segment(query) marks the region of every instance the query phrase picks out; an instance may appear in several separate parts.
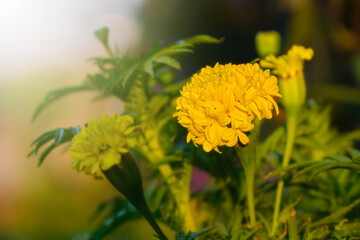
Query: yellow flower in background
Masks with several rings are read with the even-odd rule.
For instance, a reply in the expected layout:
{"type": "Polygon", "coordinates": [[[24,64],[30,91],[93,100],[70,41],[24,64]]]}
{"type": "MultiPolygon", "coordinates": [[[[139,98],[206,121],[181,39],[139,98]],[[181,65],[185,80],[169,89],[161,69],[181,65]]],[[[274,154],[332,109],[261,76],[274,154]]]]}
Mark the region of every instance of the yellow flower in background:
{"type": "Polygon", "coordinates": [[[268,55],[265,59],[260,61],[260,65],[265,68],[273,69],[273,73],[277,75],[279,78],[286,79],[290,78],[303,73],[303,64],[304,60],[311,60],[314,54],[313,49],[309,48],[305,48],[302,46],[294,45],[286,54],[279,57],[275,57],[274,55],[268,55]]]}
{"type": "Polygon", "coordinates": [[[247,144],[250,138],[244,133],[250,131],[255,127],[252,123],[256,115],[260,119],[267,118],[271,118],[273,108],[278,114],[278,107],[273,97],[281,97],[277,83],[277,78],[270,75],[269,70],[263,71],[258,64],[245,64],[235,65],[231,64],[223,65],[217,64],[213,67],[207,66],[201,70],[199,74],[194,74],[189,83],[186,84],[181,91],[181,95],[177,100],[177,111],[174,115],[182,126],[188,128],[187,142],[193,141],[195,145],[202,145],[204,150],[208,152],[213,149],[220,153],[218,146],[224,146],[233,147],[239,140],[243,144],[247,144]]]}
{"type": "Polygon", "coordinates": [[[95,176],[99,169],[106,170],[112,167],[113,165],[121,163],[121,154],[127,153],[129,148],[135,147],[136,142],[136,138],[133,133],[134,131],[134,121],[132,117],[128,115],[122,115],[116,116],[115,114],[112,116],[104,115],[101,120],[89,120],[87,126],[81,129],[81,131],[73,138],[69,156],[74,159],[72,167],[75,172],[79,172],[83,171],[87,174],[95,176]]]}

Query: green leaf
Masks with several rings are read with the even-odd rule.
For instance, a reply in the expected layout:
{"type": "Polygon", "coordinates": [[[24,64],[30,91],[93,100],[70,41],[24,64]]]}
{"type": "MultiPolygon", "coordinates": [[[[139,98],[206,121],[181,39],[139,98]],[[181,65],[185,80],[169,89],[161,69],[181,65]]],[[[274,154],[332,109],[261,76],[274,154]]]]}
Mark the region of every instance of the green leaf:
{"type": "Polygon", "coordinates": [[[108,48],[108,41],[109,29],[106,27],[104,27],[96,31],[95,32],[95,36],[98,38],[105,48],[108,48]]]}
{"type": "Polygon", "coordinates": [[[179,70],[181,69],[180,64],[178,61],[173,58],[166,56],[162,56],[155,58],[153,61],[160,63],[162,63],[179,70]]]}
{"type": "Polygon", "coordinates": [[[55,133],[55,138],[54,136],[55,141],[55,145],[59,145],[64,135],[64,131],[66,131],[62,128],[58,129],[55,133]]]}
{"type": "Polygon", "coordinates": [[[113,230],[123,223],[128,221],[131,220],[136,219],[141,217],[140,213],[129,203],[125,206],[125,207],[115,214],[105,220],[104,223],[91,234],[91,239],[94,240],[100,240],[113,230]]]}
{"type": "Polygon", "coordinates": [[[138,67],[140,65],[137,63],[135,63],[131,65],[122,75],[123,76],[119,78],[119,80],[115,82],[112,86],[112,87],[116,86],[114,85],[120,81],[121,81],[122,85],[122,87],[125,87],[128,81],[132,75],[138,67]]]}
{"type": "Polygon", "coordinates": [[[247,231],[241,234],[239,240],[247,240],[252,238],[250,237],[253,237],[261,228],[261,226],[258,226],[249,231],[247,231]]]}
{"type": "Polygon", "coordinates": [[[154,53],[153,59],[156,59],[163,56],[168,56],[177,54],[186,53],[193,53],[193,50],[192,50],[188,48],[166,48],[162,50],[161,50],[155,54],[154,53]]]}
{"type": "Polygon", "coordinates": [[[150,61],[146,61],[143,65],[144,69],[145,72],[149,74],[149,75],[153,77],[154,75],[152,60],[148,60],[150,61]]]}
{"type": "Polygon", "coordinates": [[[45,149],[40,155],[38,165],[40,166],[51,151],[56,147],[66,142],[71,141],[71,139],[82,129],[78,126],[74,128],[72,127],[66,129],[62,128],[57,128],[43,134],[35,140],[35,141],[31,144],[36,146],[34,148],[28,155],[29,158],[32,154],[37,155],[39,149],[45,144],[49,142],[54,138],[54,142],[45,149]]]}
{"type": "Polygon", "coordinates": [[[41,165],[45,159],[48,154],[57,146],[54,142],[53,144],[52,144],[43,151],[39,158],[38,166],[42,166],[41,165]]]}
{"type": "Polygon", "coordinates": [[[179,90],[184,86],[185,86],[189,79],[185,79],[180,82],[173,84],[170,85],[164,88],[163,93],[166,94],[170,94],[172,95],[179,94],[179,90]]]}
{"type": "Polygon", "coordinates": [[[153,96],[147,106],[150,111],[149,115],[151,118],[155,118],[156,115],[161,112],[162,109],[168,105],[170,98],[170,97],[166,95],[162,95],[158,94],[158,95],[153,96]]]}
{"type": "Polygon", "coordinates": [[[208,35],[197,35],[195,36],[175,42],[175,44],[182,44],[180,45],[187,44],[219,44],[223,42],[224,40],[224,38],[219,39],[212,37],[208,35]]]}
{"type": "Polygon", "coordinates": [[[290,204],[283,209],[280,214],[279,220],[283,221],[288,218],[290,212],[292,212],[292,209],[301,201],[302,197],[303,196],[301,196],[297,198],[296,201],[290,204]]]}
{"type": "Polygon", "coordinates": [[[185,236],[184,232],[180,231],[176,236],[176,240],[193,240],[202,235],[205,234],[211,230],[211,228],[206,228],[198,232],[193,232],[189,231],[185,236]]]}
{"type": "Polygon", "coordinates": [[[30,157],[32,154],[36,156],[39,148],[41,147],[55,137],[55,132],[59,129],[55,129],[55,130],[50,131],[43,134],[32,142],[32,146],[35,145],[34,149],[29,153],[28,157],[30,157]]]}
{"type": "Polygon", "coordinates": [[[324,166],[322,166],[316,169],[313,169],[312,173],[311,171],[310,179],[315,176],[321,172],[334,169],[343,168],[355,171],[360,171],[360,164],[350,163],[335,163],[333,164],[328,164],[324,166]]]}
{"type": "Polygon", "coordinates": [[[309,217],[305,223],[306,224],[302,225],[303,226],[299,228],[300,231],[302,227],[305,226],[305,231],[303,237],[304,235],[303,239],[306,240],[311,240],[310,233],[311,228],[312,224],[312,221],[310,217],[309,217]]]}
{"type": "Polygon", "coordinates": [[[315,163],[319,163],[317,162],[310,161],[308,162],[299,163],[288,165],[290,166],[280,168],[273,171],[268,174],[263,178],[266,179],[267,179],[274,176],[288,171],[292,169],[301,168],[306,166],[313,165],[315,163]]]}
{"type": "Polygon", "coordinates": [[[298,240],[299,238],[297,227],[296,214],[295,210],[293,210],[291,215],[289,216],[288,221],[288,228],[289,240],[298,240]]]}
{"type": "Polygon", "coordinates": [[[72,239],[73,240],[90,240],[91,238],[91,234],[89,233],[78,233],[80,234],[76,234],[72,239]]]}
{"type": "Polygon", "coordinates": [[[360,151],[356,149],[352,148],[347,149],[348,152],[354,161],[360,161],[360,151]]]}
{"type": "Polygon", "coordinates": [[[340,218],[341,218],[348,213],[354,208],[358,205],[360,204],[360,199],[357,199],[351,204],[347,206],[341,208],[336,211],[330,215],[314,223],[313,222],[312,228],[316,228],[322,225],[332,223],[338,223],[340,218]]]}
{"type": "Polygon", "coordinates": [[[260,148],[260,155],[261,157],[265,157],[268,153],[276,149],[277,145],[278,146],[281,139],[285,137],[285,129],[282,125],[281,127],[279,127],[268,137],[266,139],[262,144],[260,148]]]}
{"type": "Polygon", "coordinates": [[[74,86],[61,88],[50,92],[47,94],[45,98],[40,104],[35,111],[34,115],[33,116],[32,121],[35,121],[41,112],[51,103],[71,93],[81,91],[83,91],[96,90],[88,86],[82,85],[77,85],[79,86],[74,86]]]}
{"type": "Polygon", "coordinates": [[[257,210],[256,214],[259,218],[260,220],[263,224],[266,230],[267,234],[270,234],[271,229],[269,221],[259,212],[257,210]]]}

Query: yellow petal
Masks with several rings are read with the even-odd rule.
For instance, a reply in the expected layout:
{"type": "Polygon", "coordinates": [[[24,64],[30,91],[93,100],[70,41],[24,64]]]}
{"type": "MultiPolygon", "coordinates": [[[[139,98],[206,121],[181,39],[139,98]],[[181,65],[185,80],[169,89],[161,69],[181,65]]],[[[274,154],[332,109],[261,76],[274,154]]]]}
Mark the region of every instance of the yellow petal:
{"type": "Polygon", "coordinates": [[[238,130],[237,129],[237,134],[239,138],[241,143],[245,145],[248,143],[249,143],[249,139],[246,134],[245,135],[242,131],[238,130]]]}
{"type": "Polygon", "coordinates": [[[120,163],[121,157],[120,153],[119,153],[114,149],[111,148],[106,150],[99,155],[99,163],[102,170],[106,170],[110,168],[114,165],[120,163]]]}

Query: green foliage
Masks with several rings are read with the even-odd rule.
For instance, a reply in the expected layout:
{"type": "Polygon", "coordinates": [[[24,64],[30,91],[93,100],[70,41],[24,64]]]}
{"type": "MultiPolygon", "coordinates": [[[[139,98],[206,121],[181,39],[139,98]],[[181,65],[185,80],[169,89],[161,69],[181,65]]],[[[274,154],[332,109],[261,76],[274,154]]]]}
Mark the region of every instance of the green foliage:
{"type": "Polygon", "coordinates": [[[301,163],[293,164],[283,168],[279,168],[276,170],[268,174],[265,178],[268,178],[294,169],[298,169],[303,168],[303,169],[295,174],[294,178],[301,176],[305,174],[309,174],[310,179],[322,172],[328,171],[333,169],[342,168],[352,170],[356,172],[360,172],[360,168],[359,155],[359,151],[355,149],[351,148],[347,150],[352,154],[352,157],[356,157],[354,159],[347,157],[343,155],[333,155],[326,158],[320,161],[310,161],[301,163]]]}
{"type": "MultiPolygon", "coordinates": [[[[245,170],[237,158],[235,149],[221,149],[222,155],[214,152],[207,153],[191,144],[186,144],[186,131],[178,125],[172,116],[175,109],[175,100],[187,80],[176,81],[174,71],[181,69],[179,58],[193,51],[195,45],[219,43],[223,41],[206,35],[201,35],[178,41],[168,46],[155,45],[147,52],[135,57],[127,55],[120,56],[109,47],[108,40],[109,29],[103,28],[94,33],[107,51],[108,56],[89,59],[99,68],[96,73],[87,75],[86,80],[80,85],[62,88],[49,93],[35,111],[33,121],[53,102],[69,94],[82,91],[97,91],[100,97],[113,96],[124,102],[126,113],[131,114],[141,130],[140,147],[131,150],[133,155],[145,165],[145,171],[149,172],[146,183],[145,198],[156,220],[165,223],[178,233],[176,240],[206,239],[223,240],[270,239],[274,194],[279,177],[285,181],[285,186],[279,221],[274,239],[304,240],[317,239],[349,239],[359,237],[360,221],[359,209],[360,201],[360,190],[356,184],[360,179],[360,151],[354,147],[354,141],[360,139],[360,131],[356,130],[348,133],[341,133],[331,126],[331,107],[311,98],[301,110],[297,124],[294,148],[291,155],[290,165],[282,168],[281,163],[286,143],[287,125],[280,125],[261,141],[257,142],[257,152],[254,184],[255,192],[256,224],[251,227],[246,197],[245,170]],[[191,191],[190,184],[193,166],[199,169],[209,177],[205,186],[191,191]],[[184,212],[191,212],[200,232],[181,231],[184,227],[184,212]]],[[[92,218],[103,221],[94,231],[76,235],[73,239],[102,239],[123,223],[142,217],[132,205],[122,198],[116,198],[99,205],[92,218]]],[[[39,166],[52,150],[62,144],[70,141],[80,131],[80,127],[73,128],[58,128],[43,134],[32,143],[33,149],[29,155],[39,156],[39,166]]]]}
{"type": "Polygon", "coordinates": [[[34,146],[33,150],[28,154],[28,158],[32,155],[33,155],[37,156],[39,149],[47,143],[48,143],[52,140],[54,140],[54,142],[49,145],[40,155],[38,165],[40,166],[51,151],[61,144],[71,141],[72,138],[80,131],[80,127],[78,126],[74,128],[73,127],[67,128],[58,128],[47,132],[43,134],[39,137],[33,141],[32,146],[34,146]]]}
{"type": "Polygon", "coordinates": [[[45,98],[42,103],[41,102],[35,111],[32,120],[35,121],[39,115],[48,105],[61,98],[71,93],[82,91],[92,90],[90,87],[82,85],[78,85],[78,86],[65,87],[60,89],[55,90],[47,94],[45,98]]]}

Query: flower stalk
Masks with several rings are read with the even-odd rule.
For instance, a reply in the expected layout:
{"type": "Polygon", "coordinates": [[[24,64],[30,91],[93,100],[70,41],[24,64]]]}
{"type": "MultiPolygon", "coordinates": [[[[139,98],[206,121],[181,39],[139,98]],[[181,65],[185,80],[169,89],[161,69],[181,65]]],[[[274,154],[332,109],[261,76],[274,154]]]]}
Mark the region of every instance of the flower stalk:
{"type": "Polygon", "coordinates": [[[256,161],[256,144],[251,144],[243,149],[238,143],[235,147],[238,156],[240,160],[244,170],[245,175],[246,185],[247,201],[249,213],[251,227],[254,228],[256,223],[255,209],[254,192],[254,181],[255,177],[256,161]]]}
{"type": "MultiPolygon", "coordinates": [[[[286,136],[287,140],[281,167],[285,167],[289,164],[295,140],[298,116],[306,98],[306,89],[303,68],[303,64],[304,60],[310,60],[313,56],[313,49],[294,45],[286,54],[279,57],[272,55],[267,56],[264,60],[260,61],[262,67],[273,69],[273,73],[279,76],[279,82],[280,92],[282,95],[282,102],[286,112],[286,136]]],[[[277,228],[282,195],[284,184],[283,176],[282,174],[277,186],[273,218],[272,226],[270,236],[275,236],[277,228]]]]}
{"type": "MultiPolygon", "coordinates": [[[[287,116],[286,117],[286,139],[287,139],[282,163],[282,167],[286,167],[289,164],[294,144],[296,133],[298,113],[299,113],[299,108],[288,108],[286,111],[287,116]]],[[[270,236],[275,236],[279,221],[278,221],[282,196],[283,189],[284,187],[284,183],[283,174],[282,174],[278,183],[276,192],[275,203],[271,232],[270,236]]]]}
{"type": "MultiPolygon", "coordinates": [[[[161,164],[158,168],[162,176],[169,188],[173,196],[177,206],[180,215],[182,219],[182,228],[183,232],[196,231],[197,229],[190,210],[190,189],[191,165],[186,165],[188,176],[183,176],[180,180],[173,174],[173,170],[169,164],[161,164]]],[[[151,139],[145,144],[139,146],[141,150],[145,156],[152,156],[147,159],[151,162],[155,162],[156,160],[163,159],[165,155],[159,143],[158,136],[154,131],[149,129],[145,131],[145,135],[146,139],[151,139]]]]}

